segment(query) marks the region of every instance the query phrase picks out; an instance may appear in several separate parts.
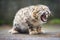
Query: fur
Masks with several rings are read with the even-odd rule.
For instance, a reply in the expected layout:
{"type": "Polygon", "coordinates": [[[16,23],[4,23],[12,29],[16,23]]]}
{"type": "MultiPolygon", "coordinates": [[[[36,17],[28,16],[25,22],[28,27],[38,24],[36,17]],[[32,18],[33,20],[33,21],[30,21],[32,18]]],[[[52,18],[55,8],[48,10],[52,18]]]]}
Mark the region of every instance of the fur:
{"type": "Polygon", "coordinates": [[[17,12],[13,21],[13,28],[10,30],[8,31],[13,34],[14,33],[23,32],[21,33],[28,32],[30,34],[37,34],[43,32],[41,30],[41,26],[43,23],[47,23],[45,22],[43,22],[40,17],[45,11],[45,14],[48,14],[46,15],[47,19],[48,17],[51,13],[49,8],[45,5],[32,5],[34,6],[30,6],[22,8],[17,12]]]}

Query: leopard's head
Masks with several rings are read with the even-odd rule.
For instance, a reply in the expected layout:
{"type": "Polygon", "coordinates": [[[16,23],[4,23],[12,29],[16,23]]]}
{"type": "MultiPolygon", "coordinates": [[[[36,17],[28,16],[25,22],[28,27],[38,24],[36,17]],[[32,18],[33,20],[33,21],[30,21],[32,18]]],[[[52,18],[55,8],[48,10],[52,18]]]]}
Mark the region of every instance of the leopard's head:
{"type": "Polygon", "coordinates": [[[51,13],[50,9],[46,6],[44,5],[40,5],[40,9],[39,7],[37,11],[36,9],[36,12],[34,14],[35,19],[37,19],[40,23],[41,24],[46,23],[48,18],[51,14],[51,13]]]}

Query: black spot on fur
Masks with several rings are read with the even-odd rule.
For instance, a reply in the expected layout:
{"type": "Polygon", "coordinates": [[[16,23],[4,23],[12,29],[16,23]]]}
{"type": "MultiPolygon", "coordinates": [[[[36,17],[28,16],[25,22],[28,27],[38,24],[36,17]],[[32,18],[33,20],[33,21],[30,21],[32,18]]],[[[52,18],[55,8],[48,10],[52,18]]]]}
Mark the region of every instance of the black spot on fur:
{"type": "Polygon", "coordinates": [[[25,22],[28,24],[30,30],[31,29],[33,32],[33,25],[28,21],[25,22]]]}

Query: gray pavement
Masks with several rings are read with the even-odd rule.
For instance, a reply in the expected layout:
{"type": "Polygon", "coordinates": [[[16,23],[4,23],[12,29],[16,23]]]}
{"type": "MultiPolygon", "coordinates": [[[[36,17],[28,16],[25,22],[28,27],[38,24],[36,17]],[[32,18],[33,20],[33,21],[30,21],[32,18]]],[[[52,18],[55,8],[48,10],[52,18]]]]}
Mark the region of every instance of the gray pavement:
{"type": "Polygon", "coordinates": [[[8,33],[8,30],[12,28],[8,26],[6,26],[0,27],[0,40],[60,40],[60,25],[48,25],[46,26],[45,24],[45,26],[41,28],[46,31],[44,32],[46,33],[43,33],[35,35],[23,34],[12,34],[8,33]]]}

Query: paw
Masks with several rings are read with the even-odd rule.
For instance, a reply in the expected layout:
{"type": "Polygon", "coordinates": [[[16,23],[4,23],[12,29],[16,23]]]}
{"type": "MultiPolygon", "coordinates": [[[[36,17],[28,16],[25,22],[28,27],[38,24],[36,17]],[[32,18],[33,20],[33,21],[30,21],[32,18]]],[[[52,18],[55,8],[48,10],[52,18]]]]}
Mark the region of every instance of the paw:
{"type": "Polygon", "coordinates": [[[45,33],[45,30],[41,30],[42,33],[45,33]]]}
{"type": "Polygon", "coordinates": [[[45,33],[45,30],[38,30],[38,34],[41,33],[45,33]]]}
{"type": "Polygon", "coordinates": [[[36,31],[32,31],[28,33],[31,35],[38,34],[38,32],[36,31]]]}
{"type": "Polygon", "coordinates": [[[13,29],[12,29],[7,32],[13,34],[15,34],[19,32],[13,29]]]}

